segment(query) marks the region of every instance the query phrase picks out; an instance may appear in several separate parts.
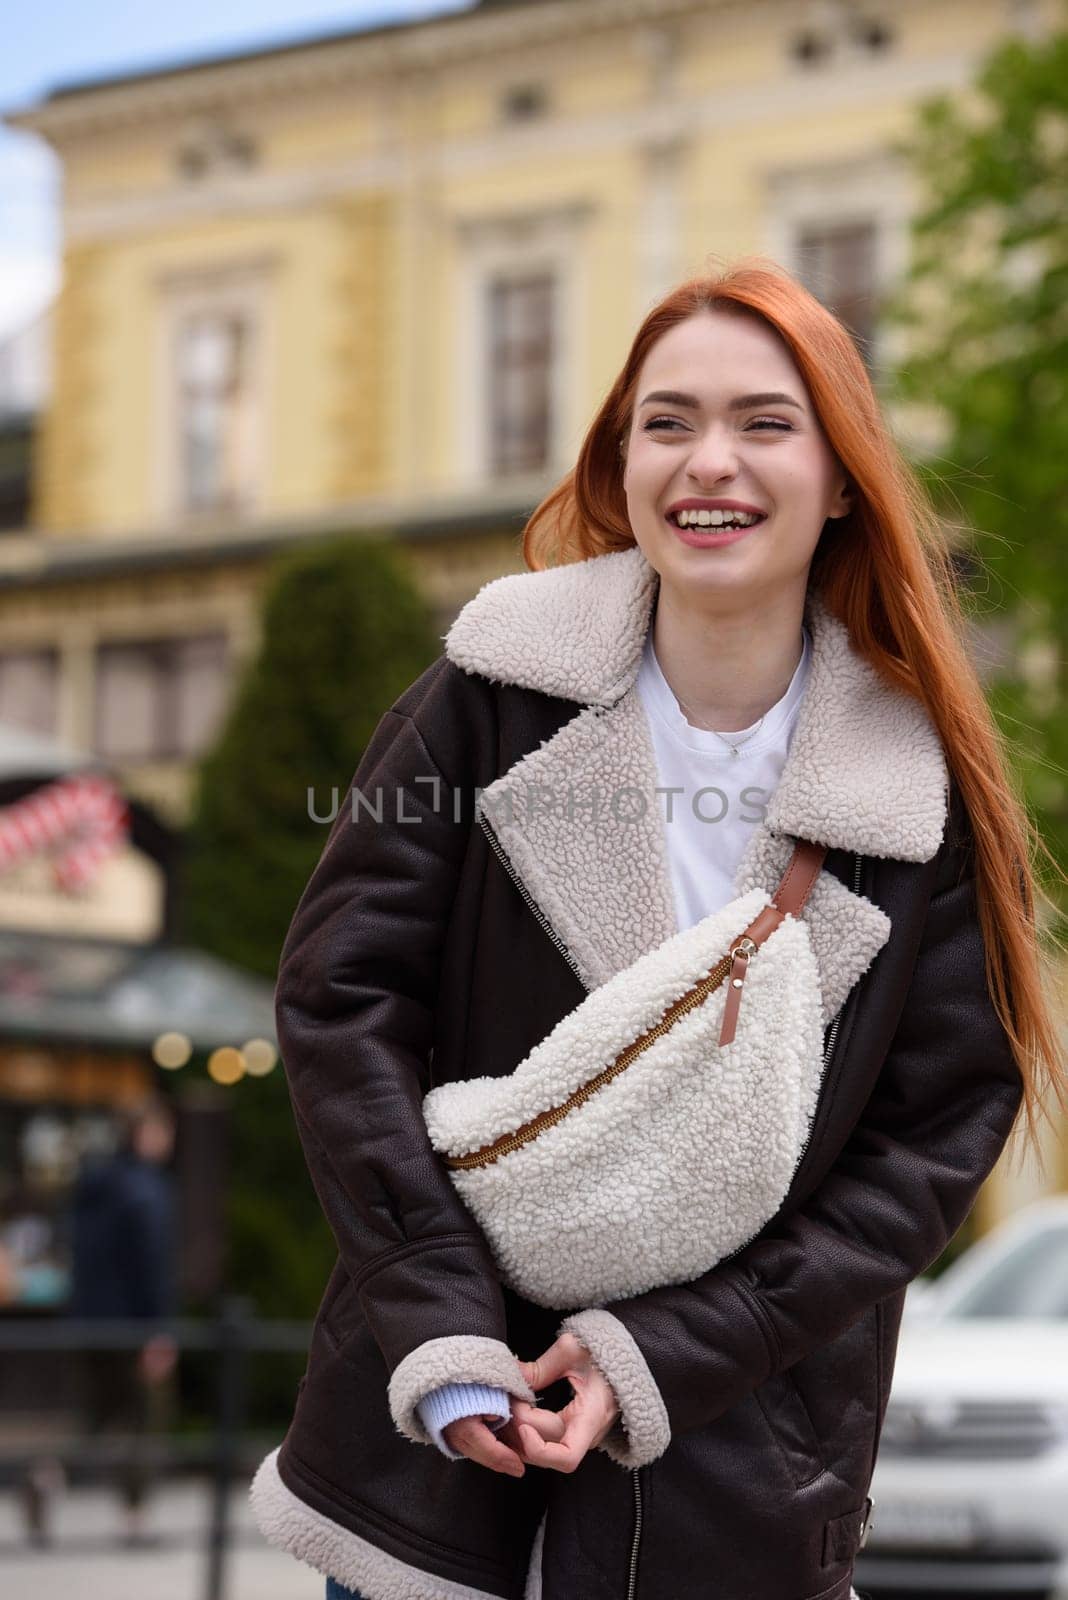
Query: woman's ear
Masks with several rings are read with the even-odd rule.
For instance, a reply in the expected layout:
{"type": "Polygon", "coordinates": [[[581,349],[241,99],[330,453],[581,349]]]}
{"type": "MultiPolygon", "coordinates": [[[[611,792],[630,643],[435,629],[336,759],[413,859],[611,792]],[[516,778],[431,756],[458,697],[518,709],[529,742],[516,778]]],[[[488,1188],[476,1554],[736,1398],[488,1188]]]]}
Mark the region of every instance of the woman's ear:
{"type": "Polygon", "coordinates": [[[837,520],[847,515],[853,510],[855,502],[854,486],[848,476],[843,475],[838,481],[838,487],[827,515],[829,519],[837,520]]]}

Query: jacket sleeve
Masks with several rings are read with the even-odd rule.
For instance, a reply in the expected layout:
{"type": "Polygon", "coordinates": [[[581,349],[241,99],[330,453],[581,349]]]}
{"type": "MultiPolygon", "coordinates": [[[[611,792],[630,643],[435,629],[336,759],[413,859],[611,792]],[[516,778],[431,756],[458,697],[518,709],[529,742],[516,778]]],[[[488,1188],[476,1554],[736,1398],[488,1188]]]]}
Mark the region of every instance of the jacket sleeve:
{"type": "Polygon", "coordinates": [[[479,1382],[534,1400],[506,1340],[505,1312],[499,1278],[487,1242],[430,1144],[421,1107],[428,1080],[441,952],[468,838],[469,822],[453,820],[461,809],[411,717],[391,709],[375,731],[295,913],[282,951],[276,993],[277,1031],[297,1125],[313,1181],[355,1292],[390,1373],[389,1402],[397,1429],[417,1443],[431,1442],[416,1409],[424,1394],[449,1382],[479,1382]]]}
{"type": "Polygon", "coordinates": [[[581,1311],[561,1324],[581,1340],[616,1392],[622,1415],[600,1447],[623,1466],[638,1466],[661,1455],[673,1434],[706,1424],[771,1376],[841,1333],[867,1309],[903,1288],[935,1260],[966,1217],[1006,1141],[1020,1103],[1022,1086],[1008,1039],[989,996],[977,909],[972,847],[966,832],[944,839],[917,960],[901,1018],[868,1104],[832,1167],[797,1210],[785,1212],[739,1253],[687,1284],[659,1287],[606,1307],[581,1311]]]}

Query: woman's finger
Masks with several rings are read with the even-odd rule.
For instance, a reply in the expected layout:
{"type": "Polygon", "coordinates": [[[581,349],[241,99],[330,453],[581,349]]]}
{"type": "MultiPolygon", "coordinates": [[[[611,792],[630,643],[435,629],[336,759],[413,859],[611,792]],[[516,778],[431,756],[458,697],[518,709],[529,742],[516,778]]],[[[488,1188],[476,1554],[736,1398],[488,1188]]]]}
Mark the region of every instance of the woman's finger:
{"type": "Polygon", "coordinates": [[[539,1357],[533,1361],[520,1361],[519,1365],[528,1383],[536,1391],[565,1376],[577,1365],[588,1363],[590,1354],[572,1334],[563,1334],[539,1357]]]}
{"type": "Polygon", "coordinates": [[[443,1435],[450,1447],[469,1459],[496,1471],[518,1477],[523,1476],[525,1469],[522,1457],[517,1451],[511,1448],[478,1417],[472,1416],[452,1421],[443,1431],[443,1435]]]}
{"type": "Polygon", "coordinates": [[[545,1440],[528,1422],[519,1426],[518,1431],[525,1458],[533,1465],[568,1473],[575,1471],[592,1445],[596,1432],[590,1418],[577,1414],[569,1419],[563,1438],[558,1442],[545,1440]]]}
{"type": "Polygon", "coordinates": [[[543,1439],[559,1442],[566,1430],[566,1424],[561,1414],[550,1409],[536,1406],[514,1397],[512,1403],[512,1417],[515,1424],[526,1423],[535,1428],[543,1439]]]}
{"type": "Polygon", "coordinates": [[[566,1428],[565,1420],[557,1413],[538,1408],[512,1398],[512,1415],[506,1425],[497,1432],[497,1437],[515,1450],[522,1460],[529,1460],[519,1430],[520,1422],[525,1421],[538,1432],[542,1438],[551,1441],[558,1441],[563,1438],[566,1428]]]}

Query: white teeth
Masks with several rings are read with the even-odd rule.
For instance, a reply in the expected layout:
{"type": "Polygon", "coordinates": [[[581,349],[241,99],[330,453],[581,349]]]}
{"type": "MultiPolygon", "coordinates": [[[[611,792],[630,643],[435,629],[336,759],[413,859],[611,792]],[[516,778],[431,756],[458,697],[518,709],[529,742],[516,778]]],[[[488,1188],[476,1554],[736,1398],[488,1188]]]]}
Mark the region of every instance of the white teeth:
{"type": "Polygon", "coordinates": [[[719,527],[724,526],[741,526],[748,527],[761,520],[759,516],[731,511],[700,509],[684,509],[675,514],[679,526],[719,527]]]}

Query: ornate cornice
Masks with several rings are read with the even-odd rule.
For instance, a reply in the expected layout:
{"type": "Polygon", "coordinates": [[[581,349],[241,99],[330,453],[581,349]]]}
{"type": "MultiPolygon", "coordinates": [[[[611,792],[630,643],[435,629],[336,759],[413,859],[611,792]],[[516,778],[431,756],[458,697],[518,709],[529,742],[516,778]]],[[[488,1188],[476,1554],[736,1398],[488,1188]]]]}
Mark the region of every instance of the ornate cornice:
{"type": "Polygon", "coordinates": [[[434,19],[323,39],[249,55],[219,59],[59,91],[35,105],[5,113],[7,124],[40,134],[59,149],[73,140],[157,124],[215,112],[222,102],[230,108],[350,88],[393,74],[418,73],[502,55],[520,54],[531,47],[568,41],[593,33],[728,8],[739,0],[541,0],[537,3],[448,14],[434,19]]]}
{"type": "MultiPolygon", "coordinates": [[[[494,128],[421,145],[419,159],[438,182],[499,170],[506,162],[536,158],[549,165],[558,158],[563,172],[577,149],[587,154],[631,148],[646,154],[683,149],[694,139],[731,137],[737,120],[753,119],[754,83],[748,80],[716,89],[714,95],[682,94],[585,114],[579,111],[529,125],[494,128]]],[[[174,183],[166,189],[119,195],[69,196],[65,211],[66,233],[71,240],[95,240],[157,227],[303,205],[338,202],[356,195],[397,192],[409,183],[411,151],[396,147],[343,155],[288,171],[267,167],[240,174],[226,173],[191,184],[174,183]]],[[[880,102],[903,104],[925,94],[962,91],[973,78],[978,56],[963,47],[950,55],[874,61],[861,70],[830,76],[796,73],[759,85],[769,94],[764,115],[778,119],[844,112],[880,102]]]]}

